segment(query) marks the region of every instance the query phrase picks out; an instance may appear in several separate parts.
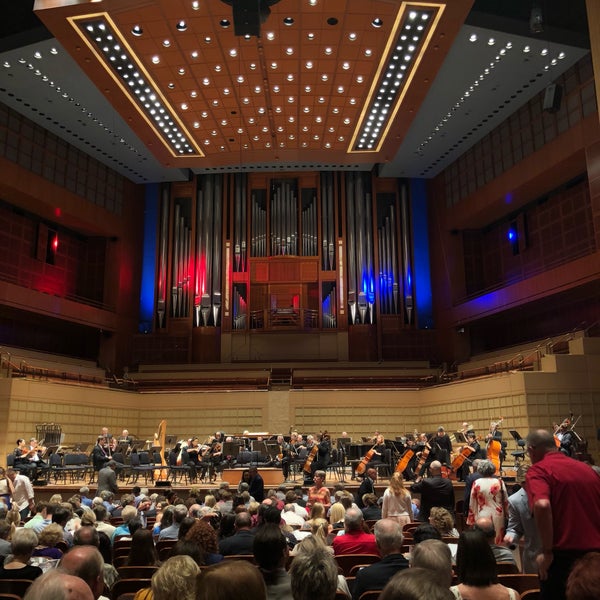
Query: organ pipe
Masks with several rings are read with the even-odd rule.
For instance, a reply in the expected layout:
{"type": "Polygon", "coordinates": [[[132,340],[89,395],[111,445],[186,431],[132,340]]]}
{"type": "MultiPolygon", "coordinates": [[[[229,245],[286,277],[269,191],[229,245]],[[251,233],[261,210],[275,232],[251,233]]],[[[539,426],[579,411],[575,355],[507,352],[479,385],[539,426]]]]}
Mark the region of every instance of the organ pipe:
{"type": "Polygon", "coordinates": [[[162,200],[160,230],[160,241],[158,283],[157,305],[158,327],[163,329],[164,325],[164,318],[166,313],[167,275],[168,245],[168,230],[169,208],[169,186],[165,185],[162,189],[162,200]]]}
{"type": "Polygon", "coordinates": [[[412,323],[413,309],[412,272],[412,263],[411,256],[409,252],[410,244],[410,239],[408,195],[407,186],[403,184],[400,191],[401,217],[401,237],[403,256],[403,289],[404,305],[406,309],[406,316],[408,324],[412,323]]]}
{"type": "Polygon", "coordinates": [[[213,325],[218,327],[220,308],[221,310],[221,259],[222,237],[222,180],[221,176],[215,176],[214,197],[214,223],[213,236],[214,242],[213,247],[212,294],[213,325]]]}

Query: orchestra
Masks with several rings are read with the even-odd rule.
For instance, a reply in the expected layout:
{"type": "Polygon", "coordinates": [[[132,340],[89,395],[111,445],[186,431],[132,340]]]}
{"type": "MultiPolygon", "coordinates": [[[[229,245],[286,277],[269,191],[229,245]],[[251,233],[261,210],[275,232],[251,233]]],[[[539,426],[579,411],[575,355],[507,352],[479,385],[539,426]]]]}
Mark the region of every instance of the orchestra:
{"type": "MultiPolygon", "coordinates": [[[[100,471],[117,452],[124,454],[123,463],[128,463],[131,452],[151,451],[163,459],[162,470],[157,469],[156,473],[166,473],[166,467],[184,465],[189,467],[189,482],[215,482],[224,469],[246,469],[254,467],[281,470],[281,483],[296,483],[301,476],[303,485],[313,485],[316,471],[324,472],[326,477],[333,457],[342,470],[352,468],[352,479],[360,483],[374,468],[380,478],[389,478],[397,471],[407,483],[430,476],[429,467],[434,460],[442,464],[442,476],[461,482],[471,473],[473,460],[486,458],[495,463],[498,474],[503,475],[502,465],[506,452],[507,442],[502,439],[501,425],[504,419],[490,421],[489,431],[483,436],[478,436],[473,425],[466,421],[449,432],[441,424],[432,432],[407,432],[393,438],[376,431],[373,435],[362,436],[355,441],[344,431],[336,440],[326,431],[301,433],[291,426],[288,434],[263,432],[227,435],[221,430],[207,436],[167,436],[162,439],[139,440],[125,428],[118,435],[112,435],[107,427],[102,428],[89,455],[95,471],[100,471]]],[[[21,437],[13,453],[14,467],[34,480],[46,466],[47,449],[33,436],[28,443],[21,437]]],[[[554,424],[553,431],[557,449],[572,457],[585,443],[574,430],[576,422],[571,415],[558,425],[554,424]]],[[[55,447],[49,452],[62,450],[55,447]]]]}

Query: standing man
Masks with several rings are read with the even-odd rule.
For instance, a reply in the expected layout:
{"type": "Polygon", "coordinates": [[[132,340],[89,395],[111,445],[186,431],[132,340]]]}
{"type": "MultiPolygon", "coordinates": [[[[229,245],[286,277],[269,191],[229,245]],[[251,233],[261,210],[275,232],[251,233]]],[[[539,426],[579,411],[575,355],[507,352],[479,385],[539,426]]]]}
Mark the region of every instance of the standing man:
{"type": "Polygon", "coordinates": [[[248,469],[250,478],[249,485],[249,490],[250,495],[254,498],[256,502],[261,503],[264,499],[264,481],[262,477],[258,472],[257,466],[252,466],[248,469]]]}
{"type": "Polygon", "coordinates": [[[435,459],[430,465],[430,470],[431,476],[425,479],[418,481],[411,486],[411,492],[421,493],[421,506],[419,516],[420,521],[428,522],[431,508],[435,506],[445,508],[454,516],[454,490],[451,480],[441,477],[441,463],[435,459]]]}
{"type": "Polygon", "coordinates": [[[12,468],[8,468],[6,472],[6,478],[11,481],[12,487],[12,504],[16,505],[20,513],[22,521],[26,519],[30,512],[33,514],[35,510],[34,493],[33,487],[28,477],[24,475],[18,474],[16,470],[12,468]]]}
{"type": "Polygon", "coordinates": [[[276,460],[276,465],[281,467],[284,481],[288,481],[290,472],[291,452],[291,448],[290,444],[286,442],[283,435],[278,435],[277,440],[278,450],[276,460]]]}
{"type": "Polygon", "coordinates": [[[536,430],[527,435],[527,448],[532,464],[526,475],[526,487],[531,508],[541,541],[541,551],[536,558],[541,584],[541,596],[543,600],[556,600],[564,598],[567,578],[576,560],[589,552],[600,551],[600,477],[587,465],[564,455],[557,448],[552,434],[545,430],[536,430]]]}
{"type": "Polygon", "coordinates": [[[117,463],[113,460],[109,460],[107,464],[98,472],[98,485],[97,496],[103,491],[109,491],[114,494],[118,494],[118,488],[116,474],[116,467],[117,463]]]}
{"type": "Polygon", "coordinates": [[[435,458],[444,465],[450,466],[450,458],[452,451],[452,443],[450,438],[445,431],[444,427],[440,426],[438,428],[436,436],[432,443],[435,449],[435,458]]]}
{"type": "Polygon", "coordinates": [[[377,480],[377,469],[370,467],[372,468],[368,468],[358,490],[356,499],[356,503],[359,508],[364,508],[364,504],[362,499],[365,494],[372,494],[376,495],[375,490],[375,484],[377,480]]]}

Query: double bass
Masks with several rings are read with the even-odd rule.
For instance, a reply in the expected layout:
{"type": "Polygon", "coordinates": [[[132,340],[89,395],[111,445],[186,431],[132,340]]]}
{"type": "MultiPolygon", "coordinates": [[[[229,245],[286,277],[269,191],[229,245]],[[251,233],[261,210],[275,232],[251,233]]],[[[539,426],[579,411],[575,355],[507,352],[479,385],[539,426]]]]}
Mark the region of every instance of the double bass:
{"type": "Polygon", "coordinates": [[[494,465],[496,469],[496,473],[500,474],[500,457],[502,450],[502,445],[500,441],[494,437],[495,434],[499,426],[503,420],[501,416],[497,422],[491,422],[489,433],[489,440],[486,447],[487,453],[487,457],[494,465]]]}

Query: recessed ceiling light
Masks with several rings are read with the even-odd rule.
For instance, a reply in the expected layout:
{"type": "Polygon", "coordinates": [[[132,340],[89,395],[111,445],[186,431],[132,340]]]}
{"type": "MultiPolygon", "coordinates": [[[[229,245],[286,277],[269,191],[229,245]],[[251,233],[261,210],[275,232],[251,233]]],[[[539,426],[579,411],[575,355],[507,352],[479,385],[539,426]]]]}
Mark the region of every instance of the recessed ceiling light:
{"type": "Polygon", "coordinates": [[[222,66],[218,64],[216,65],[215,65],[214,69],[216,72],[220,72],[222,70],[222,66]]]}
{"type": "Polygon", "coordinates": [[[350,64],[349,62],[345,62],[342,64],[342,68],[345,70],[349,70],[350,68],[350,64]]]}
{"type": "Polygon", "coordinates": [[[294,75],[290,73],[290,74],[287,75],[287,80],[291,82],[294,81],[294,75]]]}
{"type": "Polygon", "coordinates": [[[314,40],[315,36],[316,35],[312,32],[308,32],[307,35],[307,39],[310,40],[314,40]]]}
{"type": "Polygon", "coordinates": [[[381,18],[374,18],[371,23],[373,27],[377,28],[381,28],[383,24],[383,22],[381,18]]]}
{"type": "Polygon", "coordinates": [[[140,36],[143,34],[143,30],[141,26],[140,25],[136,25],[132,28],[131,33],[135,36],[140,36]]]}
{"type": "Polygon", "coordinates": [[[293,55],[294,51],[295,50],[291,47],[287,47],[289,48],[286,48],[286,54],[289,55],[293,55]]]}
{"type": "Polygon", "coordinates": [[[313,67],[313,63],[312,61],[308,61],[305,63],[305,67],[308,69],[312,69],[313,67]]]}
{"type": "Polygon", "coordinates": [[[160,62],[160,57],[155,55],[155,56],[151,57],[153,58],[151,59],[153,64],[159,64],[160,62]]]}
{"type": "Polygon", "coordinates": [[[244,81],[245,80],[243,75],[238,75],[236,80],[237,80],[238,83],[243,83],[244,81]]]}
{"type": "Polygon", "coordinates": [[[357,34],[354,32],[352,32],[348,34],[348,39],[351,41],[355,41],[357,38],[357,34]]]}
{"type": "Polygon", "coordinates": [[[267,39],[270,41],[274,40],[275,38],[275,36],[274,32],[271,31],[266,34],[267,39]]]}
{"type": "Polygon", "coordinates": [[[284,24],[287,26],[292,26],[294,23],[294,19],[291,17],[285,17],[283,20],[284,24]]]}
{"type": "Polygon", "coordinates": [[[324,51],[325,54],[327,55],[331,55],[333,51],[331,47],[326,47],[324,51]]]}
{"type": "Polygon", "coordinates": [[[193,124],[193,127],[197,129],[200,127],[200,123],[197,121],[196,120],[193,124]]]}
{"type": "Polygon", "coordinates": [[[473,33],[472,33],[469,38],[469,41],[472,42],[476,42],[478,38],[477,34],[473,33]]]}
{"type": "Polygon", "coordinates": [[[232,57],[238,56],[237,55],[237,49],[233,48],[232,47],[229,51],[229,55],[232,57]]]}
{"type": "Polygon", "coordinates": [[[272,62],[270,66],[271,69],[273,70],[277,69],[277,65],[278,66],[276,62],[272,62]]]}
{"type": "Polygon", "coordinates": [[[193,10],[197,10],[200,8],[200,4],[199,0],[193,0],[192,3],[192,8],[193,10]]]}
{"type": "Polygon", "coordinates": [[[226,19],[222,19],[219,23],[222,28],[228,28],[230,25],[230,21],[226,19]]]}
{"type": "Polygon", "coordinates": [[[493,45],[495,44],[495,37],[494,39],[493,37],[488,39],[488,45],[492,46],[493,45]]]}
{"type": "Polygon", "coordinates": [[[181,105],[181,109],[183,110],[187,110],[188,108],[188,104],[186,103],[182,103],[181,105]]]}
{"type": "Polygon", "coordinates": [[[176,29],[181,32],[185,31],[187,29],[187,25],[185,21],[184,20],[180,20],[176,25],[176,29]]]}
{"type": "Polygon", "coordinates": [[[366,48],[364,51],[365,56],[370,57],[372,54],[372,50],[370,48],[366,48]]]}
{"type": "Polygon", "coordinates": [[[529,45],[527,45],[523,48],[523,52],[525,53],[529,53],[531,49],[529,45]]]}
{"type": "Polygon", "coordinates": [[[166,39],[162,41],[162,43],[164,47],[170,47],[171,43],[170,40],[166,39]]]}
{"type": "Polygon", "coordinates": [[[198,51],[192,51],[191,53],[191,57],[194,59],[198,58],[199,54],[198,51]]]}

